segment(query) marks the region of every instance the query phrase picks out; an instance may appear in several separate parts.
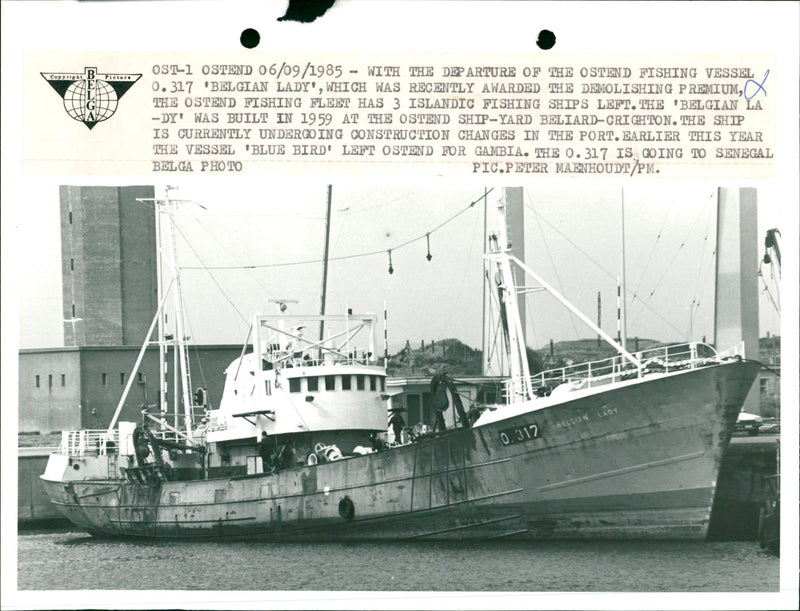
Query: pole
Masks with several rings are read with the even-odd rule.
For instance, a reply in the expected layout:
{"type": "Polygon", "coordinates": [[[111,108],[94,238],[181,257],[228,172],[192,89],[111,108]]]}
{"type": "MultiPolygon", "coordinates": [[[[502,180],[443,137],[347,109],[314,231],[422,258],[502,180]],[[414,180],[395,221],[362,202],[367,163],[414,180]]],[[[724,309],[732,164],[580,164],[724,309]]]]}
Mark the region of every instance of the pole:
{"type": "Polygon", "coordinates": [[[626,308],[626,270],[625,241],[624,188],[621,191],[621,339],[620,344],[627,350],[626,308]]]}
{"type": "MultiPolygon", "coordinates": [[[[163,417],[168,411],[167,385],[166,372],[166,347],[164,338],[165,332],[165,313],[163,308],[159,308],[158,315],[159,377],[159,389],[158,398],[160,411],[163,417]]],[[[154,202],[156,236],[157,294],[160,298],[164,293],[163,286],[163,279],[161,243],[161,211],[158,203],[154,202]]]]}
{"type": "MultiPolygon", "coordinates": [[[[601,319],[601,293],[602,292],[598,291],[597,296],[597,326],[602,328],[601,319]]],[[[601,338],[598,334],[597,339],[597,347],[599,348],[601,344],[601,338]]]]}
{"type": "MultiPolygon", "coordinates": [[[[486,331],[486,309],[487,297],[486,293],[487,289],[486,286],[487,282],[486,277],[486,264],[484,259],[482,274],[482,287],[483,291],[482,310],[482,343],[481,350],[482,374],[487,375],[488,371],[486,331]]],[[[487,252],[487,244],[488,240],[487,231],[487,212],[488,188],[485,188],[483,199],[484,208],[483,241],[483,255],[485,256],[487,252]]]]}
{"type": "MultiPolygon", "coordinates": [[[[328,270],[329,246],[331,212],[332,192],[332,185],[328,185],[327,190],[327,198],[326,221],[323,261],[323,272],[321,296],[321,302],[320,315],[324,317],[326,309],[327,276],[328,270]]],[[[324,320],[320,320],[320,325],[319,336],[320,342],[324,337],[324,320]]]]}
{"type": "Polygon", "coordinates": [[[108,434],[112,432],[117,422],[119,416],[142,361],[146,351],[149,341],[157,322],[160,318],[169,292],[165,291],[161,298],[156,315],[152,321],[136,360],[132,371],[128,379],[119,402],[113,415],[106,433],[108,434]]]}

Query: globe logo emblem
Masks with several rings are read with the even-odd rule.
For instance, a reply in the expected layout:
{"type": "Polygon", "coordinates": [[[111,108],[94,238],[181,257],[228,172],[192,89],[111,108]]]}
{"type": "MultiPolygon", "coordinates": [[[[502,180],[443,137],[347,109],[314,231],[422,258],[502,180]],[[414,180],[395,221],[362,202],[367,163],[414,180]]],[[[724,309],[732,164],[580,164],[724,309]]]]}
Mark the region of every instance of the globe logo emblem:
{"type": "Polygon", "coordinates": [[[112,116],[116,110],[118,101],[117,95],[112,87],[104,81],[90,81],[83,80],[72,83],[64,94],[64,106],[69,116],[78,121],[83,122],[91,121],[98,122],[106,120],[112,116]]]}
{"type": "Polygon", "coordinates": [[[69,117],[84,124],[91,129],[98,123],[108,120],[117,112],[119,100],[126,91],[140,78],[142,74],[129,74],[99,73],[95,67],[86,67],[83,73],[41,73],[44,78],[63,99],[64,108],[69,117]]]}

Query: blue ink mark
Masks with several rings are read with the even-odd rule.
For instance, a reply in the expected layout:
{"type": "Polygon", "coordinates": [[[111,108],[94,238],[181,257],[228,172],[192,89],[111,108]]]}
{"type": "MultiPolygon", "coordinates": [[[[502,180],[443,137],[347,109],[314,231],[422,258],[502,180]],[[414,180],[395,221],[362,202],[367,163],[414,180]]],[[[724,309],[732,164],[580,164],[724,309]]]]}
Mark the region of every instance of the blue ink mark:
{"type": "Polygon", "coordinates": [[[765,83],[770,72],[768,68],[764,75],[763,79],[760,83],[753,79],[747,79],[744,86],[744,96],[748,101],[755,97],[759,92],[763,92],[766,97],[767,93],[764,87],[764,83],[765,83]],[[752,84],[757,88],[752,95],[748,95],[748,85],[752,84]]]}

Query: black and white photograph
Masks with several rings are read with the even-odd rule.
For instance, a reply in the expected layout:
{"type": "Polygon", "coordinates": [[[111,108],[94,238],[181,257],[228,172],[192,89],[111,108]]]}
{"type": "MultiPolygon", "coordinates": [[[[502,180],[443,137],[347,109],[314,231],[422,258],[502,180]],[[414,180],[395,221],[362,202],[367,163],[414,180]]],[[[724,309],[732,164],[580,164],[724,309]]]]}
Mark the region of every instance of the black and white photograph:
{"type": "Polygon", "coordinates": [[[425,2],[287,3],[13,3],[4,1],[2,240],[2,609],[98,608],[795,609],[798,590],[798,186],[796,6],[727,3],[675,3],[425,2]]]}

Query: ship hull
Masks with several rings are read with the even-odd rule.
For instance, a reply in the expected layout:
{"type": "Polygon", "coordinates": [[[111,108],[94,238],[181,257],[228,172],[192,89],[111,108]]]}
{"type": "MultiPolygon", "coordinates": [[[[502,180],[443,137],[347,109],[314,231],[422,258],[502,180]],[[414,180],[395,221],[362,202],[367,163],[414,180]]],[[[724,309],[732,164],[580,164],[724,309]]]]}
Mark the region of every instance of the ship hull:
{"type": "Polygon", "coordinates": [[[204,480],[163,482],[153,486],[106,479],[63,481],[47,471],[42,480],[53,503],[77,526],[95,535],[170,538],[295,540],[518,539],[705,539],[722,456],[745,398],[759,367],[749,362],[732,362],[635,381],[474,428],[455,430],[386,451],[313,466],[293,468],[276,473],[204,480]]]}

